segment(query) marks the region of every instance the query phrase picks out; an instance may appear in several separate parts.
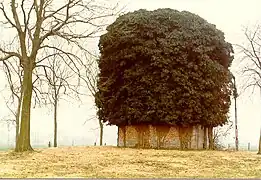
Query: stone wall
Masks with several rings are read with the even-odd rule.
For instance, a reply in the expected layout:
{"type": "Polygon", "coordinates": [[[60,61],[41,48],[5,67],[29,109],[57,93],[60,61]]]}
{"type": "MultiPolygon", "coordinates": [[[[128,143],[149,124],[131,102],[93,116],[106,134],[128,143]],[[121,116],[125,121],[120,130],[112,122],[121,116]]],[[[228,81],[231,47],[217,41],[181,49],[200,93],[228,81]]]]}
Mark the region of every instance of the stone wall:
{"type": "Polygon", "coordinates": [[[180,149],[182,145],[182,149],[203,149],[204,135],[204,129],[200,126],[187,127],[169,126],[163,126],[141,125],[133,125],[129,126],[122,126],[118,127],[118,147],[132,147],[149,148],[180,149]]]}

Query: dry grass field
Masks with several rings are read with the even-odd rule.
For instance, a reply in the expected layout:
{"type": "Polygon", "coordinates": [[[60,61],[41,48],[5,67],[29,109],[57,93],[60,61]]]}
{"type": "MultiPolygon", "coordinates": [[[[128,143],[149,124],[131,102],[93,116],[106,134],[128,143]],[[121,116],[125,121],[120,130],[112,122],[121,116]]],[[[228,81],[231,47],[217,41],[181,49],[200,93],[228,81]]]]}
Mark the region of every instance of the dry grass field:
{"type": "Polygon", "coordinates": [[[243,178],[250,178],[261,177],[261,157],[254,152],[238,152],[216,151],[190,151],[164,150],[126,149],[114,147],[65,147],[62,148],[36,149],[36,152],[26,153],[0,152],[0,177],[4,178],[11,177],[21,178],[38,177],[92,177],[103,178],[108,177],[112,178],[139,177],[145,177],[149,178],[156,177],[190,177],[207,178],[211,177],[220,178],[230,178],[234,177],[243,178]]]}

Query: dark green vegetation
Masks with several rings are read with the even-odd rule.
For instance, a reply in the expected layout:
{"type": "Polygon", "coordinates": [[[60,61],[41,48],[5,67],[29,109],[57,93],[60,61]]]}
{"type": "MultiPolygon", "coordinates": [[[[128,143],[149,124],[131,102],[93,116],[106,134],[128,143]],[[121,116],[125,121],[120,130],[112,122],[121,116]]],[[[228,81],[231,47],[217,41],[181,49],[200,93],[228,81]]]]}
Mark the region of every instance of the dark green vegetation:
{"type": "Polygon", "coordinates": [[[100,118],[105,122],[116,125],[137,124],[145,124],[147,123],[157,125],[163,124],[176,125],[190,125],[199,124],[212,127],[226,123],[230,104],[231,86],[231,81],[229,68],[233,59],[233,50],[231,45],[225,41],[224,34],[213,25],[196,15],[185,11],[180,12],[175,10],[167,9],[159,9],[154,11],[139,10],[119,17],[116,21],[107,28],[107,33],[101,36],[99,46],[101,54],[99,65],[100,71],[98,85],[99,92],[96,95],[96,103],[99,109],[98,113],[100,118]]]}

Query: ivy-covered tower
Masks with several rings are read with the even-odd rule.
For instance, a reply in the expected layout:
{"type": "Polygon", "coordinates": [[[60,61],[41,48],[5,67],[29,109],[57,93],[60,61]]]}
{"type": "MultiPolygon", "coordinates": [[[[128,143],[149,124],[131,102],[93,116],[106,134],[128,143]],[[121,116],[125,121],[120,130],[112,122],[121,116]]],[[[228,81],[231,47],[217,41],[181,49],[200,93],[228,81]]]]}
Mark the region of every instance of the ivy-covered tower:
{"type": "Polygon", "coordinates": [[[229,68],[233,59],[233,50],[231,44],[225,41],[224,33],[197,15],[186,11],[180,11],[169,9],[159,9],[154,11],[140,10],[123,15],[107,28],[107,33],[101,36],[99,46],[101,55],[98,63],[100,70],[98,82],[98,92],[96,96],[96,102],[99,118],[111,125],[117,125],[119,129],[118,145],[132,147],[198,149],[204,148],[208,145],[213,149],[212,133],[213,127],[227,123],[230,103],[231,87],[231,81],[229,68]]]}

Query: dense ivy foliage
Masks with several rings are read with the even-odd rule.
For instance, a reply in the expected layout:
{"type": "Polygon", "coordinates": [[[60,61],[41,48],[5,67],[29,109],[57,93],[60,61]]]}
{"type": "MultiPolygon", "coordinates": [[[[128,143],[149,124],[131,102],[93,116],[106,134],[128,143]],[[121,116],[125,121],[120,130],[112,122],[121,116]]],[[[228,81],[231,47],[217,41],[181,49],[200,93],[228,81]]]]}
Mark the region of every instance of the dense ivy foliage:
{"type": "Polygon", "coordinates": [[[227,114],[229,110],[231,89],[230,88],[230,73],[228,69],[232,62],[233,58],[232,54],[233,50],[231,45],[225,41],[224,34],[213,25],[196,15],[185,11],[180,12],[172,9],[159,9],[154,11],[140,10],[120,16],[116,21],[107,28],[107,33],[101,36],[99,46],[101,56],[99,62],[100,73],[98,83],[98,92],[96,98],[96,104],[99,108],[98,115],[105,122],[116,125],[131,124],[143,124],[147,123],[155,125],[163,124],[178,125],[185,125],[200,124],[206,126],[215,126],[224,124],[227,120],[227,114]]]}

